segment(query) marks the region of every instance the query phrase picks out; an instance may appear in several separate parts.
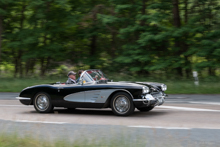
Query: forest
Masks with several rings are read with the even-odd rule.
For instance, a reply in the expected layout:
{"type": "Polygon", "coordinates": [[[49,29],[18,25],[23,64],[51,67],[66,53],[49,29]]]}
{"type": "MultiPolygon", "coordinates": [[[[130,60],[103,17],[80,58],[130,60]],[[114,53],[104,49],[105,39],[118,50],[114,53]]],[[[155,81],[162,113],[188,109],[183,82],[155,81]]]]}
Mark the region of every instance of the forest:
{"type": "Polygon", "coordinates": [[[220,2],[217,0],[33,0],[0,0],[0,76],[4,73],[10,74],[16,77],[27,77],[37,73],[41,78],[57,69],[73,67],[76,69],[96,68],[115,73],[125,72],[134,75],[155,75],[160,74],[166,76],[174,75],[181,78],[187,78],[192,77],[192,71],[198,71],[201,76],[207,76],[220,77],[220,2]]]}

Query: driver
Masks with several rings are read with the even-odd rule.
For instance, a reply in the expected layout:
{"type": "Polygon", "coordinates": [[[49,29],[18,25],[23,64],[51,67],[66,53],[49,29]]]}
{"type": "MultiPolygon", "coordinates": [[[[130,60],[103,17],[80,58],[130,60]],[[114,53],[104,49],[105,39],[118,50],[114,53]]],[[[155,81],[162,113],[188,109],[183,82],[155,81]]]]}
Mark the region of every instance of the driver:
{"type": "Polygon", "coordinates": [[[66,84],[76,84],[76,80],[75,82],[76,77],[76,73],[74,71],[70,71],[67,75],[68,77],[68,81],[67,79],[66,84]]]}

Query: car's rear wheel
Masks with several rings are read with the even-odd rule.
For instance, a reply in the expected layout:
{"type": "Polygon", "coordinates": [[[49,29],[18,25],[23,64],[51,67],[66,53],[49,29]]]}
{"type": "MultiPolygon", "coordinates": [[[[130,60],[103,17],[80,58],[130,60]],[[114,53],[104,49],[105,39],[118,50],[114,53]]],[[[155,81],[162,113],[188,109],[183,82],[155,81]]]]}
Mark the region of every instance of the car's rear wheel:
{"type": "Polygon", "coordinates": [[[155,107],[153,106],[149,106],[147,107],[137,108],[139,111],[146,112],[151,110],[155,107]]]}
{"type": "Polygon", "coordinates": [[[126,116],[131,115],[134,111],[135,108],[131,97],[130,95],[124,92],[119,92],[114,95],[113,96],[111,100],[111,106],[112,110],[115,115],[126,116]]]}
{"type": "Polygon", "coordinates": [[[53,106],[51,102],[50,96],[46,93],[42,92],[40,92],[36,94],[34,98],[34,103],[33,103],[35,108],[37,112],[44,113],[48,113],[53,111],[53,106]]]}

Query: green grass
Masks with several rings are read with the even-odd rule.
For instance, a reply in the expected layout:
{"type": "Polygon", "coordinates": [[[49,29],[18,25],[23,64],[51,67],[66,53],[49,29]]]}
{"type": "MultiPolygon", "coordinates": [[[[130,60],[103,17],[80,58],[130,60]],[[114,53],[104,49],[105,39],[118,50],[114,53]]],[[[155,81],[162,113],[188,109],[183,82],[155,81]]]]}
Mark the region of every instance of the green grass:
{"type": "MultiPolygon", "coordinates": [[[[175,139],[171,136],[170,135],[170,139],[166,140],[163,139],[158,142],[158,141],[154,142],[148,140],[148,135],[145,136],[145,135],[137,137],[127,134],[117,138],[113,136],[109,140],[109,137],[104,138],[101,136],[98,138],[89,139],[82,136],[79,140],[71,141],[67,139],[55,138],[57,139],[51,140],[46,139],[48,138],[43,139],[36,136],[37,137],[32,137],[28,136],[22,137],[21,136],[16,134],[12,135],[12,134],[1,133],[0,136],[0,147],[142,147],[149,146],[162,147],[160,146],[167,147],[180,147],[187,146],[191,147],[195,146],[206,147],[213,144],[209,142],[195,141],[187,141],[179,139],[175,141],[175,139]]],[[[108,132],[106,133],[110,133],[112,132],[108,132]]]]}
{"type": "Polygon", "coordinates": [[[4,134],[0,135],[0,147],[76,147],[83,146],[83,144],[79,143],[74,144],[73,142],[72,144],[68,142],[63,140],[64,141],[58,141],[60,140],[53,142],[47,141],[40,139],[38,139],[26,136],[27,137],[18,137],[18,135],[13,135],[4,134]]]}
{"type": "MultiPolygon", "coordinates": [[[[177,80],[174,79],[170,80],[160,79],[150,78],[138,77],[140,78],[126,76],[120,75],[116,76],[110,76],[110,79],[114,79],[114,81],[142,81],[157,82],[166,84],[168,86],[168,90],[165,92],[168,94],[220,94],[220,80],[217,79],[205,80],[204,79],[200,81],[198,86],[195,86],[194,81],[192,80],[185,80],[181,79],[177,80]]],[[[60,81],[60,82],[64,82],[68,79],[65,77],[60,78],[58,77],[46,77],[44,78],[0,78],[0,92],[19,92],[26,87],[41,84],[47,84],[54,83],[60,81]]]]}
{"type": "Polygon", "coordinates": [[[116,146],[125,147],[144,146],[147,144],[146,138],[144,136],[139,139],[135,140],[131,139],[127,140],[127,138],[123,138],[123,136],[120,140],[118,139],[105,139],[107,138],[99,139],[95,139],[95,138],[91,140],[92,139],[83,138],[83,137],[79,140],[71,141],[67,139],[61,139],[61,138],[51,141],[53,140],[48,140],[36,137],[24,136],[26,137],[20,137],[20,136],[16,134],[12,135],[11,134],[1,133],[0,138],[0,147],[118,147],[116,146]]]}
{"type": "Polygon", "coordinates": [[[201,81],[198,86],[195,85],[193,81],[169,81],[164,83],[167,84],[168,89],[166,93],[171,94],[220,94],[220,82],[207,82],[201,81]]]}

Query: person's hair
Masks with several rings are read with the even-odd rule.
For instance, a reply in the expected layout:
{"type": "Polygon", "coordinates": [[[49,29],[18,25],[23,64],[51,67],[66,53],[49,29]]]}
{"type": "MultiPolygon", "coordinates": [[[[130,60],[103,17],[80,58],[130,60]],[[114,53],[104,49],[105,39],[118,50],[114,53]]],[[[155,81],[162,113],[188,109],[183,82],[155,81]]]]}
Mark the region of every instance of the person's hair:
{"type": "Polygon", "coordinates": [[[71,75],[75,75],[77,74],[73,71],[70,71],[67,75],[67,76],[71,75]]]}
{"type": "Polygon", "coordinates": [[[79,70],[78,73],[78,74],[82,74],[83,70],[79,70]]]}

